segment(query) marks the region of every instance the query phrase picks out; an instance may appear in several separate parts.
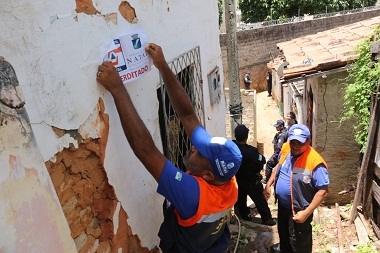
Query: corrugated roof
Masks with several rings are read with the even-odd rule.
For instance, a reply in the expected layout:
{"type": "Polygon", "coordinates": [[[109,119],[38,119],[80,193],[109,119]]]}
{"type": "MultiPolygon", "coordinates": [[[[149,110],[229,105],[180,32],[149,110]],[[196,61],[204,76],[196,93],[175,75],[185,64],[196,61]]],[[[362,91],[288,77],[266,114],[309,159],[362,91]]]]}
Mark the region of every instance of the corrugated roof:
{"type": "Polygon", "coordinates": [[[320,71],[329,70],[345,66],[350,63],[358,57],[355,48],[364,38],[371,36],[374,27],[380,24],[380,17],[373,18],[321,32],[311,35],[304,36],[277,44],[278,48],[284,53],[276,58],[274,62],[270,62],[267,66],[277,69],[285,60],[290,64],[283,70],[283,79],[288,79],[298,77],[304,74],[310,74],[320,71]]]}

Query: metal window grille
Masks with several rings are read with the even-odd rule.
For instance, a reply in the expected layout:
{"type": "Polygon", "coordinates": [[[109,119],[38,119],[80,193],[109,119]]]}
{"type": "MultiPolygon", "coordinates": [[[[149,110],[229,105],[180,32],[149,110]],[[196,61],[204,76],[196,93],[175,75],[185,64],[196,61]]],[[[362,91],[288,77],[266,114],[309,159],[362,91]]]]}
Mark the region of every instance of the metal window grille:
{"type": "MultiPolygon", "coordinates": [[[[185,171],[185,167],[182,160],[191,147],[190,141],[181,123],[170,102],[165,88],[165,84],[160,75],[160,80],[161,84],[157,94],[160,102],[159,114],[161,135],[163,146],[165,156],[180,169],[185,171]]],[[[171,69],[176,75],[177,78],[182,85],[189,96],[196,114],[203,126],[205,126],[203,96],[203,84],[200,61],[200,48],[198,46],[179,56],[170,62],[168,63],[171,69]]]]}

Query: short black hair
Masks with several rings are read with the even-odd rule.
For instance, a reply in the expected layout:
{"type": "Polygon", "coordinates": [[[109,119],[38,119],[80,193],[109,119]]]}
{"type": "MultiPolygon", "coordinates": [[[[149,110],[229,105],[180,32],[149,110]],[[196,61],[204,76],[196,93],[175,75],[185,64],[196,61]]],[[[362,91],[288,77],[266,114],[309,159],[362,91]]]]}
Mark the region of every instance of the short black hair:
{"type": "Polygon", "coordinates": [[[235,137],[237,141],[243,141],[248,138],[248,134],[249,130],[244,124],[241,124],[237,126],[234,131],[235,133],[235,137]]]}

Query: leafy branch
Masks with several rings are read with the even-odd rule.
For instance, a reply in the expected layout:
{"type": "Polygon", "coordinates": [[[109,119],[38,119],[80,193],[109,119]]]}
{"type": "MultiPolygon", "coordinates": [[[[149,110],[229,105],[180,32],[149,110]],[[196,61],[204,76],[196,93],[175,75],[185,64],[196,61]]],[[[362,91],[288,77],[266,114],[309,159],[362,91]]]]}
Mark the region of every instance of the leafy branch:
{"type": "MultiPolygon", "coordinates": [[[[356,50],[359,55],[358,59],[353,63],[353,68],[349,70],[349,75],[346,79],[348,84],[345,88],[345,93],[343,98],[344,110],[344,114],[340,121],[343,121],[354,118],[356,122],[354,125],[354,136],[357,143],[362,147],[360,152],[364,153],[367,140],[370,115],[371,99],[377,88],[380,76],[380,66],[379,62],[372,62],[371,57],[370,46],[373,41],[368,37],[357,46],[356,50]]],[[[380,25],[374,29],[374,38],[380,38],[380,25]]]]}

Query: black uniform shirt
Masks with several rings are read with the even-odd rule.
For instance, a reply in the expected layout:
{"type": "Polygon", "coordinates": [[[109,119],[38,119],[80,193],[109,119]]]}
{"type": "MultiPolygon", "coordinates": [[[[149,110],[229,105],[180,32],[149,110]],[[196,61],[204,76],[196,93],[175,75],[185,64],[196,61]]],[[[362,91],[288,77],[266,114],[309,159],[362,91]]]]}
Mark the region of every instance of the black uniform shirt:
{"type": "MultiPolygon", "coordinates": [[[[236,172],[236,177],[237,181],[243,180],[254,179],[255,179],[260,172],[263,168],[263,166],[266,162],[266,158],[261,154],[259,153],[257,148],[247,144],[240,144],[235,142],[237,141],[233,141],[236,143],[242,154],[242,162],[240,167],[237,173],[236,172]]],[[[257,178],[256,180],[261,180],[257,178]]]]}

